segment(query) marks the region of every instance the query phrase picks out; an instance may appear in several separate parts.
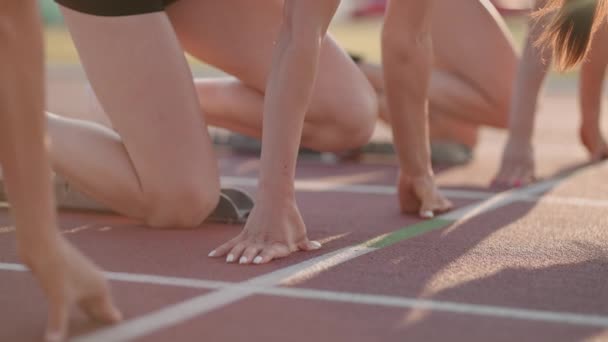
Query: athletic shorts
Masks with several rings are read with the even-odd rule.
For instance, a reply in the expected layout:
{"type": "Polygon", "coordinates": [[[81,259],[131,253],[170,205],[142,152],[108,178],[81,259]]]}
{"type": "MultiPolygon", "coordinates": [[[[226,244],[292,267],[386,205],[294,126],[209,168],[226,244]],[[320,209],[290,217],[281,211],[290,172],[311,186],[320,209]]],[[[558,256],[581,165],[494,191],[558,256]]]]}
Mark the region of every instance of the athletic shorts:
{"type": "MultiPolygon", "coordinates": [[[[99,16],[125,16],[143,14],[164,11],[166,7],[179,0],[54,0],[59,4],[63,6],[79,12],[99,16]]],[[[224,0],[216,0],[220,1],[224,0]]]]}

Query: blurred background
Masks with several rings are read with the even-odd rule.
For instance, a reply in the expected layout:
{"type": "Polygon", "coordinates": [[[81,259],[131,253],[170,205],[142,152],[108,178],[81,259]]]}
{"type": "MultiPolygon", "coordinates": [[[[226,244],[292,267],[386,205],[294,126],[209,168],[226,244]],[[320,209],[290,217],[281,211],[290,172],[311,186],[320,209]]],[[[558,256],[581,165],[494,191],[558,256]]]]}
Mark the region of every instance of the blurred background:
{"type": "MultiPolygon", "coordinates": [[[[85,90],[86,79],[79,63],[77,52],[73,45],[68,32],[63,24],[62,17],[56,4],[51,0],[39,0],[43,18],[45,23],[46,48],[48,72],[48,109],[53,112],[68,116],[78,116],[97,121],[98,119],[86,116],[87,110],[86,97],[90,96],[85,90]]],[[[331,33],[347,51],[361,55],[369,61],[380,61],[380,43],[379,38],[382,21],[382,15],[386,4],[386,0],[343,0],[330,29],[331,33]]],[[[491,0],[505,19],[517,43],[518,48],[521,49],[527,28],[527,17],[532,0],[491,0]]],[[[576,88],[576,71],[563,75],[558,75],[554,73],[550,76],[546,88],[550,91],[554,89],[572,91],[576,88]]],[[[206,65],[190,59],[193,72],[196,76],[213,76],[221,73],[206,65]]]]}
{"type": "MultiPolygon", "coordinates": [[[[347,50],[359,53],[371,60],[378,60],[380,54],[378,37],[381,23],[381,19],[386,0],[343,0],[333,23],[331,32],[343,45],[347,50]]],[[[78,63],[77,55],[68,34],[63,25],[62,16],[53,0],[39,0],[43,18],[46,25],[47,53],[49,64],[73,64],[78,63]]],[[[491,0],[505,17],[519,43],[525,33],[525,15],[530,5],[530,0],[491,0]]]]}

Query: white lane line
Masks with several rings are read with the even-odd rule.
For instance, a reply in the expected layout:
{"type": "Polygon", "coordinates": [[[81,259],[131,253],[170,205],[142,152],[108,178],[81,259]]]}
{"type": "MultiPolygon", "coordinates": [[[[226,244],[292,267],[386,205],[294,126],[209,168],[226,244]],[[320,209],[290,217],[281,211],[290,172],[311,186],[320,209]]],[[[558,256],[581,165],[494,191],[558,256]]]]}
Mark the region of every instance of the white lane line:
{"type": "Polygon", "coordinates": [[[499,193],[479,203],[475,203],[453,211],[443,214],[440,217],[446,220],[459,221],[467,220],[482,213],[506,206],[517,201],[519,197],[526,196],[532,196],[542,192],[544,192],[556,186],[559,182],[563,181],[564,177],[560,177],[533,184],[523,188],[516,189],[512,189],[503,193],[499,193]]]}
{"type": "Polygon", "coordinates": [[[309,289],[272,287],[262,289],[257,293],[275,296],[282,296],[286,297],[358,304],[402,308],[423,309],[441,312],[481,316],[544,322],[608,328],[608,316],[591,315],[565,312],[557,312],[542,310],[536,310],[485,305],[481,305],[401,297],[355,293],[328,291],[309,289]]]}
{"type": "MultiPolygon", "coordinates": [[[[117,272],[111,272],[107,271],[103,273],[107,279],[115,281],[159,285],[181,287],[207,289],[219,289],[234,286],[235,283],[222,281],[203,280],[190,278],[152,275],[117,272]]],[[[29,272],[29,270],[24,264],[10,263],[4,263],[0,262],[0,271],[6,271],[29,272]]]]}
{"type": "Polygon", "coordinates": [[[24,265],[11,263],[0,263],[0,270],[8,271],[12,271],[25,272],[29,271],[24,265]]]}
{"type": "Polygon", "coordinates": [[[318,267],[319,264],[331,267],[351,259],[341,256],[346,255],[352,258],[369,252],[373,249],[362,247],[348,247],[319,256],[302,262],[246,281],[209,294],[202,295],[186,301],[164,308],[152,313],[138,317],[118,325],[99,330],[91,334],[75,338],[73,342],[100,342],[113,341],[118,342],[131,340],[148,335],[152,332],[167,328],[235,302],[253,295],[263,287],[273,286],[281,283],[285,279],[304,270],[318,267]]]}
{"type": "MultiPolygon", "coordinates": [[[[384,195],[396,195],[396,189],[394,186],[350,184],[342,184],[328,181],[308,180],[297,180],[295,184],[296,190],[307,192],[331,192],[361,194],[384,195]]],[[[538,202],[586,207],[608,207],[608,200],[548,195],[544,196],[543,195],[537,196],[530,194],[519,194],[513,198],[517,201],[534,203],[538,202]]],[[[442,189],[442,193],[450,198],[457,199],[466,199],[481,200],[491,198],[498,193],[487,191],[459,190],[453,189],[442,189]]],[[[238,186],[253,187],[257,186],[257,179],[248,177],[221,177],[222,186],[238,186]]]]}
{"type": "MultiPolygon", "coordinates": [[[[186,301],[134,319],[112,327],[106,328],[85,336],[79,337],[75,341],[99,342],[112,341],[128,341],[174,325],[240,300],[255,294],[255,290],[227,288],[210,294],[202,295],[186,301]]],[[[325,270],[375,250],[376,249],[359,246],[350,246],[270,273],[251,279],[241,284],[260,286],[274,286],[297,277],[303,279],[319,273],[319,268],[325,270]],[[333,260],[328,264],[328,260],[333,260]]],[[[525,188],[511,190],[505,193],[498,194],[480,203],[470,205],[450,213],[438,216],[437,219],[454,221],[465,220],[473,216],[495,209],[513,202],[518,195],[532,195],[549,189],[553,187],[565,178],[566,176],[537,183],[525,188]]]]}
{"type": "MultiPolygon", "coordinates": [[[[507,307],[431,300],[394,296],[332,291],[300,288],[276,287],[268,284],[285,283],[286,270],[260,277],[253,281],[241,283],[234,283],[182,278],[111,272],[105,272],[106,276],[111,280],[133,283],[142,283],[154,285],[164,285],[187,288],[224,289],[206,296],[201,296],[199,302],[206,309],[201,311],[198,306],[182,303],[172,306],[170,320],[165,319],[166,311],[153,313],[167,326],[182,322],[191,318],[210,311],[217,307],[224,306],[242,298],[254,294],[292,298],[375,306],[428,310],[451,313],[532,321],[608,328],[608,316],[507,307]]],[[[15,271],[28,271],[23,265],[0,263],[0,270],[15,271]]],[[[147,322],[141,322],[131,325],[129,329],[147,328],[147,322]]],[[[368,251],[361,250],[359,255],[364,254],[368,251]]],[[[110,337],[115,338],[117,331],[110,337]]],[[[330,267],[330,262],[324,266],[330,267]]],[[[105,337],[99,335],[99,340],[105,337]]],[[[312,263],[311,267],[318,266],[312,263]]]]}
{"type": "Polygon", "coordinates": [[[149,284],[195,288],[206,289],[219,289],[231,286],[234,284],[230,282],[194,279],[189,278],[177,277],[159,276],[155,275],[137,274],[117,272],[104,272],[105,276],[110,280],[117,281],[135,283],[149,284]]]}

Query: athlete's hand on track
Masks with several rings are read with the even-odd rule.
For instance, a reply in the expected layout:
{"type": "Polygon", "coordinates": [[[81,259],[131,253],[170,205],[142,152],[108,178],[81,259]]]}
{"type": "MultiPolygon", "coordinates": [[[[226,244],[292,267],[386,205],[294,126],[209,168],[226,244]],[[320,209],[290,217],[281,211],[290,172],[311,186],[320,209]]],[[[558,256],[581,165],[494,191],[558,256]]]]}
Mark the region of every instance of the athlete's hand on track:
{"type": "Polygon", "coordinates": [[[589,153],[591,157],[591,161],[595,162],[603,160],[608,159],[608,145],[606,141],[602,135],[598,124],[592,126],[585,126],[581,127],[580,132],[580,137],[583,144],[589,153]]]}
{"type": "Polygon", "coordinates": [[[64,340],[67,335],[70,312],[76,307],[80,308],[91,319],[106,323],[115,323],[122,319],[121,313],[113,304],[108,285],[103,275],[94,264],[66,241],[61,238],[58,242],[41,246],[19,246],[22,253],[22,258],[39,282],[47,297],[48,303],[48,319],[45,340],[55,342],[64,340]]]}
{"type": "Polygon", "coordinates": [[[401,211],[409,214],[416,213],[422,218],[432,218],[435,214],[450,210],[453,206],[452,202],[443,196],[436,185],[433,175],[428,175],[417,177],[411,177],[401,172],[398,181],[398,193],[401,211]]]}
{"type": "Polygon", "coordinates": [[[319,249],[321,244],[315,241],[310,241],[307,236],[305,225],[296,204],[295,199],[291,198],[278,200],[262,195],[257,197],[256,203],[242,232],[236,237],[216,249],[209,254],[210,257],[221,257],[226,256],[226,262],[230,263],[237,262],[241,264],[262,264],[267,263],[274,259],[285,257],[296,251],[307,251],[319,249]]]}
{"type": "Polygon", "coordinates": [[[527,185],[535,180],[535,167],[533,149],[529,142],[523,142],[513,139],[509,139],[504,149],[500,168],[493,182],[493,185],[504,187],[518,187],[527,185]]]}

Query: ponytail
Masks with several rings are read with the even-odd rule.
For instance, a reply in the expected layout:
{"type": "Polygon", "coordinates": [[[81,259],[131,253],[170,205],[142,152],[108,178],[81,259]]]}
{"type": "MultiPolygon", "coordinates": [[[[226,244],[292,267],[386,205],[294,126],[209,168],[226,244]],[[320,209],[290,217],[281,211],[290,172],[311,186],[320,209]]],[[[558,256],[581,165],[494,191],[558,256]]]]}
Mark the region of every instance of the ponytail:
{"type": "Polygon", "coordinates": [[[608,0],[549,0],[546,6],[534,14],[535,19],[540,21],[546,19],[548,23],[539,39],[538,44],[548,47],[552,49],[556,66],[561,70],[565,70],[574,66],[584,58],[588,50],[594,34],[597,29],[607,17],[607,6],[608,0]]]}

